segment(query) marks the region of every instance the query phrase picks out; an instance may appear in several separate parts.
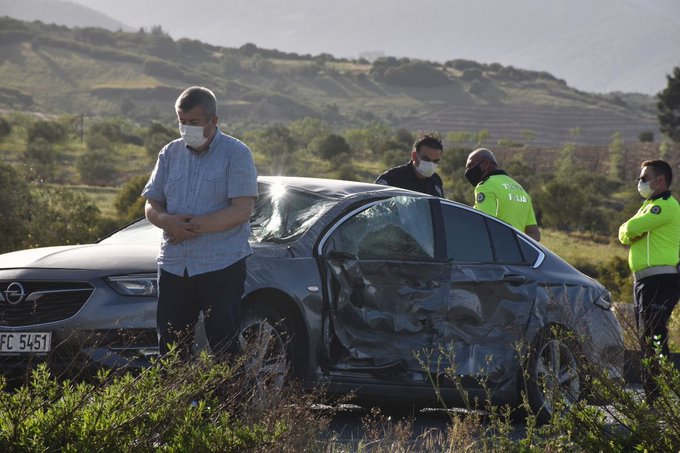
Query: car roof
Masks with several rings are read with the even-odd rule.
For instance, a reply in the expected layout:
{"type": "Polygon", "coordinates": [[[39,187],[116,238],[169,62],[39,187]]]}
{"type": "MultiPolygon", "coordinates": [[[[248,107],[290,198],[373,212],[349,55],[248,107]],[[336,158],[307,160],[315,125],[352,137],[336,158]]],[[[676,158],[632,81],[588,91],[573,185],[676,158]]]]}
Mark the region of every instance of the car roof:
{"type": "Polygon", "coordinates": [[[335,198],[341,198],[358,193],[383,191],[387,195],[393,195],[398,194],[414,196],[415,195],[425,196],[424,194],[394,187],[383,185],[353,181],[305,177],[269,176],[259,176],[258,181],[263,183],[272,184],[279,184],[335,198]]]}

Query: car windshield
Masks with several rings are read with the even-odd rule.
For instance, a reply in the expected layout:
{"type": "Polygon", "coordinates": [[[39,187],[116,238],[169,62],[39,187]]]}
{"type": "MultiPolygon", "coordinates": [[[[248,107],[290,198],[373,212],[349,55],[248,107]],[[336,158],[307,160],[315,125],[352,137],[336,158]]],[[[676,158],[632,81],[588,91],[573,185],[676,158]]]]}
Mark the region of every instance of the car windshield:
{"type": "Polygon", "coordinates": [[[312,224],[337,201],[310,191],[306,191],[279,184],[259,184],[260,194],[251,217],[251,241],[286,243],[294,240],[301,236],[312,224]]]}
{"type": "MultiPolygon", "coordinates": [[[[259,183],[259,196],[256,202],[251,220],[251,241],[285,243],[295,240],[300,236],[324,213],[335,203],[334,199],[316,193],[279,184],[259,183]]],[[[144,218],[103,239],[100,243],[105,244],[160,244],[162,231],[152,225],[144,218]]]]}

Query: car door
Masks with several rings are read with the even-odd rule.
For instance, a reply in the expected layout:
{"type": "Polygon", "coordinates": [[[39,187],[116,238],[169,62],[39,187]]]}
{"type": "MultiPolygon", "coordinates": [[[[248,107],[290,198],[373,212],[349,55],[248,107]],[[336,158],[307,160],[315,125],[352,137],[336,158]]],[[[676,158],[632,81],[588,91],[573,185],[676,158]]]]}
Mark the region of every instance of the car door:
{"type": "Polygon", "coordinates": [[[439,317],[447,303],[451,275],[449,263],[436,253],[432,207],[435,200],[431,198],[409,197],[396,197],[371,203],[352,212],[339,222],[328,236],[322,249],[322,259],[327,277],[328,305],[325,320],[325,353],[331,367],[337,370],[388,371],[423,370],[414,353],[436,346],[439,317]]]}
{"type": "Polygon", "coordinates": [[[536,297],[538,270],[534,268],[540,264],[540,251],[508,225],[472,209],[448,202],[441,202],[441,216],[444,226],[446,256],[451,264],[449,303],[445,326],[448,330],[442,336],[450,346],[450,356],[454,358],[453,366],[458,375],[479,383],[479,377],[483,376],[487,384],[501,383],[514,377],[517,371],[517,348],[524,338],[536,297]]]}

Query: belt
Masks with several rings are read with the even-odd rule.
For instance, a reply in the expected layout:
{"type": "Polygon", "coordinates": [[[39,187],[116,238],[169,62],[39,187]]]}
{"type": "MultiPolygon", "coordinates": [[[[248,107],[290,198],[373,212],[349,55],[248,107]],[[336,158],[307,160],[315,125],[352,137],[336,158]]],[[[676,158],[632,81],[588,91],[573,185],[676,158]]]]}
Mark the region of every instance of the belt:
{"type": "Polygon", "coordinates": [[[679,270],[678,266],[653,266],[633,273],[634,275],[634,280],[638,281],[644,278],[656,275],[667,274],[678,274],[679,270]]]}

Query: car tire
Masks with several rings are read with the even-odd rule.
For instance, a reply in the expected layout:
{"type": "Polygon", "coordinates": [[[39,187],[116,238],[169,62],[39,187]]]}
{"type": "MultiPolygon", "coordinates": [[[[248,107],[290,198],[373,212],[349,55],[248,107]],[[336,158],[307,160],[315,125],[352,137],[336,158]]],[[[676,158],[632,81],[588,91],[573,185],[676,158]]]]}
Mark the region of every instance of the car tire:
{"type": "Polygon", "coordinates": [[[564,405],[572,405],[582,398],[584,391],[584,381],[579,363],[579,350],[575,342],[565,330],[553,327],[542,331],[535,340],[528,361],[528,379],[526,386],[528,401],[531,410],[536,417],[538,423],[543,424],[550,422],[555,408],[555,403],[560,399],[564,405]]]}
{"type": "Polygon", "coordinates": [[[252,374],[258,386],[277,391],[281,389],[289,379],[295,375],[295,348],[293,343],[294,335],[289,322],[274,309],[263,303],[255,303],[245,308],[242,318],[242,329],[239,338],[241,348],[245,355],[244,363],[247,371],[252,374]]]}

